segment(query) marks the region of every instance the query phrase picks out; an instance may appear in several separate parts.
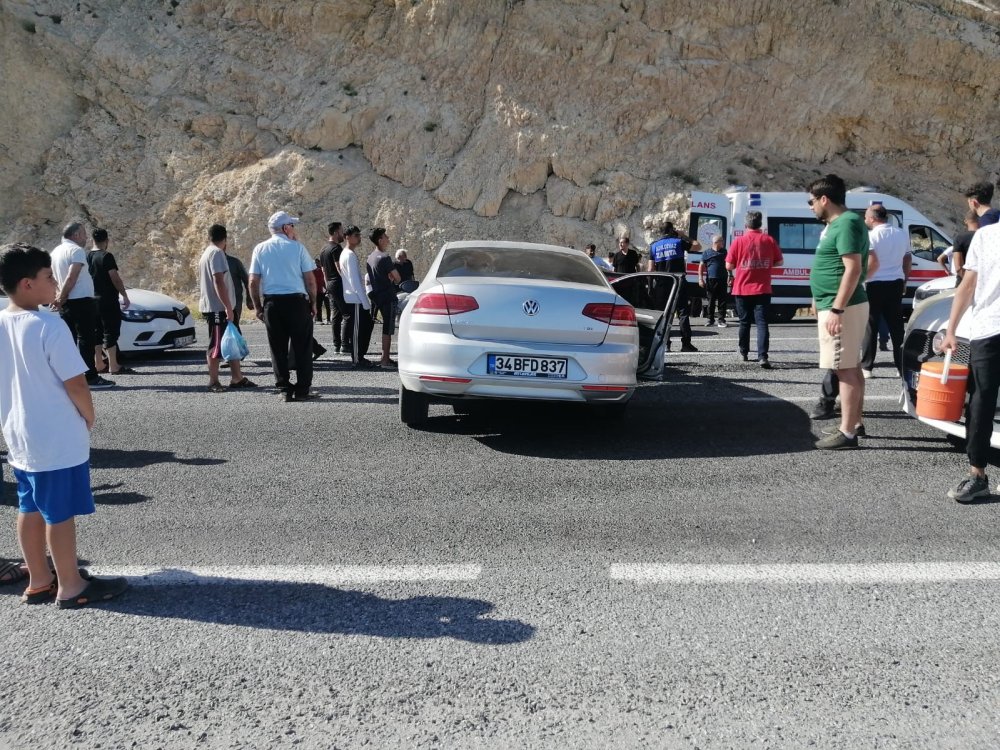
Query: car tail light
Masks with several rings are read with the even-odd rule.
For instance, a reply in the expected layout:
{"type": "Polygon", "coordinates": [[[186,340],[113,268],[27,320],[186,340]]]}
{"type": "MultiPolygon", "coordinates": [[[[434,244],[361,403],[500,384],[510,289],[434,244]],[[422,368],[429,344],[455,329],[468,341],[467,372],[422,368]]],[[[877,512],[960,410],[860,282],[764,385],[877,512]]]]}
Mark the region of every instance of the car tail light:
{"type": "Polygon", "coordinates": [[[589,303],[583,308],[582,315],[603,322],[609,325],[616,326],[636,327],[637,323],[634,309],[629,305],[618,305],[611,303],[589,303]]]}
{"type": "Polygon", "coordinates": [[[430,292],[421,294],[417,299],[411,312],[416,313],[434,315],[454,315],[469,312],[480,308],[474,296],[430,292]]]}

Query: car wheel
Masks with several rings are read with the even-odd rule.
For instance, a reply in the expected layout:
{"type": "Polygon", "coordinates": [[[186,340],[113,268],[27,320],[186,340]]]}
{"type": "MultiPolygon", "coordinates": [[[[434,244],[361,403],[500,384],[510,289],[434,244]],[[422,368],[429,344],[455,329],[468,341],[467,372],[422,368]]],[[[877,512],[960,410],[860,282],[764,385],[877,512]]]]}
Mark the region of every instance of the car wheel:
{"type": "Polygon", "coordinates": [[[400,418],[403,423],[409,426],[417,426],[426,420],[428,416],[429,406],[429,401],[426,394],[408,390],[404,386],[400,385],[399,399],[400,411],[400,418]]]}
{"type": "Polygon", "coordinates": [[[594,406],[596,416],[601,419],[612,420],[621,420],[625,418],[627,411],[628,402],[620,402],[622,403],[600,404],[594,406]]]}

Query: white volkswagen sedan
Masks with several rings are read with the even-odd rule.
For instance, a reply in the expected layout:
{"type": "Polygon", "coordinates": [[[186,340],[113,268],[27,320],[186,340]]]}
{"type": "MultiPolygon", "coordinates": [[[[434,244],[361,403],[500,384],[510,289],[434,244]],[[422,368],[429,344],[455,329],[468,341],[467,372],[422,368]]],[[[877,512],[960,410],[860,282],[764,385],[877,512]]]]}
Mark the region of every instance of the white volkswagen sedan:
{"type": "Polygon", "coordinates": [[[448,243],[442,248],[417,290],[412,293],[401,317],[399,335],[400,416],[404,423],[414,426],[426,420],[430,401],[450,402],[458,408],[469,399],[517,399],[590,403],[610,414],[622,414],[637,385],[637,373],[655,377],[662,371],[664,347],[680,278],[669,274],[632,274],[610,282],[584,253],[573,249],[531,243],[468,241],[448,243]]]}
{"type": "MultiPolygon", "coordinates": [[[[189,308],[180,301],[166,295],[142,289],[129,289],[130,307],[121,311],[122,323],[118,345],[121,352],[161,351],[189,346],[197,340],[193,319],[189,308]]],[[[6,309],[9,299],[0,291],[0,309],[6,309]]]]}

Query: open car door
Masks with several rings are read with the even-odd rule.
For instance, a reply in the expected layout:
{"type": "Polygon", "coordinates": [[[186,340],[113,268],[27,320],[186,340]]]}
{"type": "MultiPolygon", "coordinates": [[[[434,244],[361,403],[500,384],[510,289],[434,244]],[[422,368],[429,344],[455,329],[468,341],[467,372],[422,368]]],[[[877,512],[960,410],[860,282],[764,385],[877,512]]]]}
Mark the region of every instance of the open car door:
{"type": "Polygon", "coordinates": [[[680,288],[684,277],[680,274],[650,272],[625,275],[610,282],[616,293],[635,308],[639,335],[639,354],[637,375],[645,379],[658,380],[662,378],[664,367],[664,357],[680,288]]]}

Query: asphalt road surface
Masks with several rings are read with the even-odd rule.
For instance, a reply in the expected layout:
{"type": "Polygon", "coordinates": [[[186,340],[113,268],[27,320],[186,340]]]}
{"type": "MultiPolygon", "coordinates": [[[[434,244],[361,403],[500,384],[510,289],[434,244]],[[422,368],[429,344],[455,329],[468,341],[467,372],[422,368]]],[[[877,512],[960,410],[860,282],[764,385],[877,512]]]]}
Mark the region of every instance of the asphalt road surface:
{"type": "MultiPolygon", "coordinates": [[[[99,511],[79,523],[80,553],[98,573],[132,575],[131,591],[107,606],[68,612],[19,604],[17,586],[0,589],[4,657],[0,694],[0,747],[33,748],[674,747],[997,747],[1000,686],[998,503],[959,506],[944,496],[964,471],[964,456],[933,431],[899,413],[892,360],[883,353],[868,388],[867,438],[858,452],[822,453],[811,449],[821,424],[807,419],[819,384],[813,321],[772,327],[771,372],[735,355],[736,329],[698,329],[698,354],[670,354],[667,381],[642,385],[624,422],[592,421],[585,410],[509,405],[462,417],[435,405],[426,431],[412,431],[399,424],[395,373],[349,371],[343,358],[324,356],[316,372],[317,402],[283,404],[269,388],[210,395],[200,351],[187,350],[136,361],[141,374],[118,378],[120,388],[98,394],[91,467],[99,511]]],[[[262,327],[251,325],[249,376],[264,386],[271,382],[262,327]]],[[[14,508],[0,530],[0,553],[15,553],[14,508]]],[[[5,503],[13,505],[8,467],[5,503]]]]}

